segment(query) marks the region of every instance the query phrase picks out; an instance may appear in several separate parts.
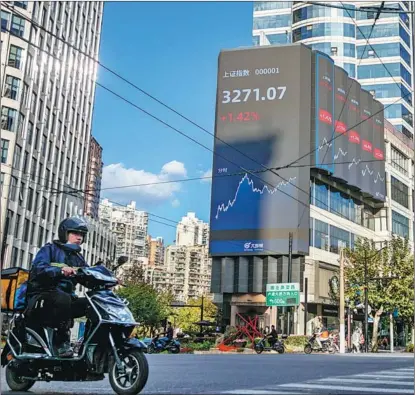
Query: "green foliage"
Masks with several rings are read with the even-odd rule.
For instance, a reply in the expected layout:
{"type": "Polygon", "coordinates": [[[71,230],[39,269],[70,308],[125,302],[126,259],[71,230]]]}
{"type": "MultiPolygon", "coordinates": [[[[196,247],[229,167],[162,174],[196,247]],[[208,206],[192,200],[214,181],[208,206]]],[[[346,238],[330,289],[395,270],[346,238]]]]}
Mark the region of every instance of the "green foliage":
{"type": "Polygon", "coordinates": [[[299,347],[305,346],[308,340],[308,336],[298,335],[296,336],[289,336],[284,342],[286,346],[299,347]]]}
{"type": "Polygon", "coordinates": [[[386,248],[380,251],[374,243],[366,239],[357,239],[354,250],[347,248],[345,252],[348,261],[345,267],[345,296],[351,300],[352,305],[356,298],[356,292],[360,291],[360,302],[364,301],[365,269],[365,261],[367,264],[368,290],[368,302],[372,309],[371,315],[374,321],[373,325],[372,350],[377,351],[378,324],[381,316],[384,312],[392,312],[396,307],[399,311],[399,315],[406,321],[412,323],[412,318],[414,314],[413,261],[408,242],[400,238],[394,238],[388,243],[386,248]]]}
{"type": "MultiPolygon", "coordinates": [[[[183,307],[179,308],[175,308],[174,311],[175,322],[175,326],[180,328],[184,332],[190,331],[199,330],[199,327],[195,326],[194,323],[200,321],[201,317],[201,309],[198,307],[183,307]]],[[[209,321],[215,321],[215,317],[217,312],[217,308],[209,298],[204,297],[203,319],[209,321]]],[[[202,297],[199,298],[189,299],[186,304],[196,306],[200,306],[202,302],[202,297]]]]}
{"type": "Polygon", "coordinates": [[[411,353],[415,352],[414,351],[414,344],[408,344],[406,347],[405,351],[411,353]]]}
{"type": "Polygon", "coordinates": [[[171,312],[170,305],[172,301],[172,296],[170,292],[157,292],[152,285],[142,281],[144,277],[140,277],[141,270],[139,266],[133,266],[124,273],[123,280],[126,286],[119,289],[117,293],[120,297],[125,298],[129,301],[129,307],[134,317],[141,325],[136,332],[143,334],[147,334],[152,335],[155,328],[160,327],[161,321],[168,317],[171,312]]]}
{"type": "Polygon", "coordinates": [[[200,351],[206,351],[210,350],[210,348],[214,347],[214,343],[207,341],[205,341],[201,343],[189,343],[186,347],[193,349],[191,350],[200,351]]]}

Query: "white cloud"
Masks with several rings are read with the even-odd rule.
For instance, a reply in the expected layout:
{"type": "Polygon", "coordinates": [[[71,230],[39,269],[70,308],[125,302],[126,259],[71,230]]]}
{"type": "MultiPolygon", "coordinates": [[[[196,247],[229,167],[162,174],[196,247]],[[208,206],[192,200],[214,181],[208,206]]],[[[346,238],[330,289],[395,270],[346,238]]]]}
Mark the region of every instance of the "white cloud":
{"type": "Polygon", "coordinates": [[[202,182],[209,183],[213,180],[211,180],[212,174],[212,169],[209,169],[205,171],[203,172],[204,171],[199,172],[201,173],[201,177],[208,177],[210,178],[205,178],[200,181],[202,182]]]}
{"type": "Polygon", "coordinates": [[[174,199],[171,204],[172,206],[172,207],[176,208],[180,206],[180,201],[178,199],[174,199]]]}
{"type": "Polygon", "coordinates": [[[170,183],[161,183],[168,181],[187,178],[187,171],[183,163],[174,160],[163,165],[160,172],[157,174],[132,168],[127,168],[121,163],[117,163],[104,166],[102,180],[102,197],[106,197],[125,201],[134,200],[138,203],[137,206],[144,203],[159,203],[174,198],[176,193],[181,190],[181,183],[176,182],[170,183]],[[147,185],[105,190],[107,188],[131,185],[137,185],[140,184],[150,184],[147,185]]]}

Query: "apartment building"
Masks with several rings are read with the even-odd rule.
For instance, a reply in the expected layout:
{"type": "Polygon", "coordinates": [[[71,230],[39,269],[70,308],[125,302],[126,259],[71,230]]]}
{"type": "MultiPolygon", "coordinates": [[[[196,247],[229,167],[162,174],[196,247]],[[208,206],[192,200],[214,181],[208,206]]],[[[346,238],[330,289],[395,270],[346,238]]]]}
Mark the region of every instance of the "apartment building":
{"type": "Polygon", "coordinates": [[[209,258],[207,245],[184,246],[176,245],[171,245],[166,248],[165,257],[165,266],[168,273],[170,273],[169,280],[169,286],[174,295],[176,301],[185,302],[190,298],[195,298],[206,294],[210,292],[211,265],[211,259],[209,258]]]}
{"type": "Polygon", "coordinates": [[[102,158],[102,154],[103,150],[95,138],[91,136],[87,171],[85,187],[86,192],[85,197],[85,204],[84,211],[86,215],[96,219],[98,218],[99,211],[100,193],[102,178],[103,163],[102,158]]]}
{"type": "Polygon", "coordinates": [[[181,220],[178,224],[176,230],[176,245],[184,246],[203,245],[208,244],[209,236],[209,224],[204,222],[196,217],[196,214],[193,212],[189,212],[184,218],[183,216],[181,220]]]}
{"type": "Polygon", "coordinates": [[[99,216],[101,222],[112,230],[116,237],[116,257],[123,255],[129,256],[129,265],[140,264],[144,258],[148,261],[146,247],[146,243],[148,231],[148,212],[136,210],[136,202],[133,201],[126,206],[116,206],[107,199],[105,199],[100,203],[99,216]]]}

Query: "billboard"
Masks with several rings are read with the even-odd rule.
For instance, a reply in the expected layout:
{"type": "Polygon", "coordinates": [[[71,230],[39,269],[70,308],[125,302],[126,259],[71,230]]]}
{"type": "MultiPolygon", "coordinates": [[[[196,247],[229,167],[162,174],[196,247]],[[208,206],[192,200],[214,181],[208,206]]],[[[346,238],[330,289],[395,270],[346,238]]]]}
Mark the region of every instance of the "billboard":
{"type": "Polygon", "coordinates": [[[213,256],[236,255],[272,255],[287,254],[289,247],[289,233],[293,232],[293,254],[307,255],[309,248],[309,203],[310,157],[309,153],[310,143],[311,93],[311,51],[303,45],[277,46],[225,51],[220,52],[219,61],[212,185],[210,230],[210,252],[213,256]],[[304,155],[305,157],[294,166],[277,171],[278,175],[263,169],[283,166],[304,155]]]}
{"type": "Polygon", "coordinates": [[[383,107],[381,103],[375,100],[369,92],[364,90],[356,80],[349,78],[346,72],[341,68],[334,65],[332,59],[326,55],[316,52],[313,56],[314,91],[312,91],[314,115],[311,126],[312,134],[311,139],[312,143],[311,148],[315,153],[313,161],[315,167],[326,171],[339,181],[346,183],[352,188],[359,190],[366,196],[375,198],[381,201],[385,201],[385,173],[384,154],[385,150],[383,134],[383,107]]]}

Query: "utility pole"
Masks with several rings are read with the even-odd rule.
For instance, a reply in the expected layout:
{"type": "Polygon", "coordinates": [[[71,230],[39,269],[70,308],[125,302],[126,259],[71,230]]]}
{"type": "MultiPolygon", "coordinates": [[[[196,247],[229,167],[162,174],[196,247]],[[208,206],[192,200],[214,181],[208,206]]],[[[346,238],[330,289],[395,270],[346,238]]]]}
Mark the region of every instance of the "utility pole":
{"type": "Polygon", "coordinates": [[[365,258],[364,263],[364,299],[365,319],[364,335],[365,339],[365,352],[368,353],[368,260],[367,251],[365,248],[365,255],[364,253],[365,258]]]}
{"type": "Polygon", "coordinates": [[[307,333],[307,329],[308,311],[308,278],[305,278],[304,293],[305,300],[304,303],[304,334],[306,337],[307,333]]]}
{"type": "Polygon", "coordinates": [[[393,353],[394,351],[394,328],[393,319],[394,321],[393,313],[390,313],[390,352],[393,353]]]}
{"type": "MultiPolygon", "coordinates": [[[[288,283],[291,283],[292,279],[292,250],[293,238],[293,234],[291,231],[289,234],[289,248],[288,267],[288,283]]],[[[287,335],[290,335],[291,323],[291,307],[287,307],[287,335]]]]}
{"type": "Polygon", "coordinates": [[[344,281],[345,283],[344,274],[344,251],[341,247],[340,254],[340,303],[339,310],[340,318],[339,316],[340,326],[340,353],[345,354],[345,318],[344,320],[345,312],[345,302],[344,281]]]}

